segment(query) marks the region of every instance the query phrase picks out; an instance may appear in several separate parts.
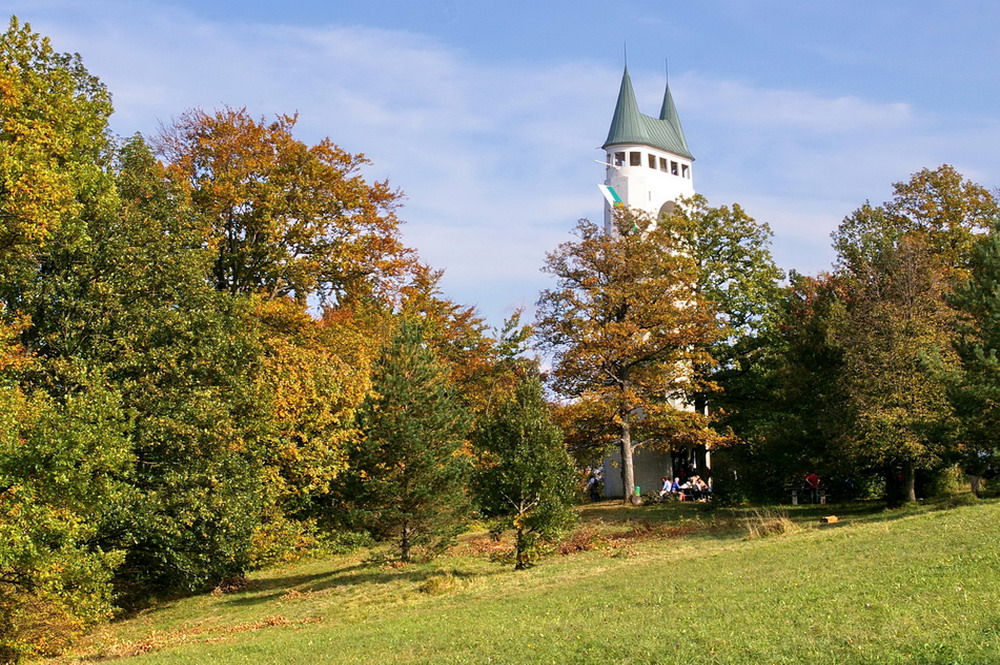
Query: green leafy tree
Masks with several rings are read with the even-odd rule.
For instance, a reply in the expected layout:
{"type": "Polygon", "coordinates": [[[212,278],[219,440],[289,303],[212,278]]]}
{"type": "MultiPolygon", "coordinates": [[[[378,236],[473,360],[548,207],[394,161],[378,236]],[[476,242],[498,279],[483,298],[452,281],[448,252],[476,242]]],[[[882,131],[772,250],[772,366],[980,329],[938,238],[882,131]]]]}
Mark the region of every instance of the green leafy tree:
{"type": "Polygon", "coordinates": [[[92,230],[94,256],[81,262],[94,267],[95,274],[79,276],[98,299],[93,305],[105,312],[105,329],[93,331],[86,341],[89,357],[107,366],[109,376],[122,386],[124,400],[136,419],[132,435],[137,456],[136,484],[143,497],[132,522],[122,525],[132,542],[121,578],[145,583],[149,589],[200,589],[243,574],[249,568],[253,534],[259,529],[264,488],[263,447],[273,433],[267,394],[261,391],[262,355],[258,326],[248,301],[215,291],[206,280],[212,257],[203,244],[199,226],[182,191],[173,186],[144,143],[136,138],[121,150],[115,180],[123,208],[117,222],[92,230]]]}
{"type": "Polygon", "coordinates": [[[668,218],[659,222],[680,230],[690,253],[698,268],[697,291],[714,305],[715,313],[727,334],[716,343],[716,348],[726,344],[731,345],[738,338],[753,334],[776,297],[783,274],[775,264],[770,249],[771,231],[768,225],[751,218],[740,205],[711,207],[703,196],[697,195],[683,201],[668,218]]]}
{"type": "Polygon", "coordinates": [[[915,471],[935,467],[945,456],[948,429],[951,412],[943,383],[932,367],[952,367],[955,361],[948,332],[954,322],[954,313],[944,300],[950,285],[939,255],[917,236],[908,235],[876,255],[866,268],[857,264],[845,282],[848,299],[834,326],[834,336],[843,353],[844,365],[841,377],[847,397],[847,413],[852,427],[845,428],[844,449],[856,460],[886,469],[889,487],[899,486],[904,500],[916,500],[915,471]],[[901,487],[893,481],[901,475],[901,487]]]}
{"type": "Polygon", "coordinates": [[[259,522],[263,482],[261,442],[268,433],[267,403],[258,389],[262,355],[248,301],[216,291],[207,280],[212,260],[182,191],[173,187],[143,141],[133,138],[116,151],[111,179],[118,203],[113,209],[90,211],[82,221],[87,234],[79,238],[55,235],[40,258],[37,286],[23,296],[22,310],[33,323],[21,337],[38,358],[38,369],[30,375],[33,385],[59,397],[77,390],[95,370],[117,389],[131,421],[127,434],[136,460],[132,483],[140,495],[133,507],[95,537],[100,543],[127,551],[118,579],[128,597],[164,590],[205,588],[247,570],[252,539],[259,522]]]}
{"type": "Polygon", "coordinates": [[[771,231],[767,224],[750,217],[739,205],[712,207],[703,196],[697,195],[683,201],[668,218],[660,221],[682,233],[687,250],[697,265],[696,292],[711,305],[720,331],[706,350],[712,361],[711,366],[695,370],[708,376],[718,389],[695,397],[699,406],[709,405],[713,417],[723,428],[738,429],[740,412],[752,409],[759,392],[755,379],[758,366],[767,354],[763,329],[781,298],[779,283],[784,274],[776,265],[770,251],[771,231]]]}
{"type": "Polygon", "coordinates": [[[554,354],[553,387],[564,397],[589,403],[590,421],[602,424],[598,437],[613,429],[621,453],[626,502],[634,492],[633,450],[636,445],[667,445],[679,441],[692,442],[707,433],[705,417],[684,406],[709,387],[701,372],[712,364],[706,350],[716,338],[717,328],[712,309],[697,289],[698,267],[681,236],[664,224],[654,225],[648,217],[633,211],[621,210],[616,213],[614,232],[607,233],[585,219],[577,224],[578,240],[567,242],[548,255],[544,270],[557,278],[557,288],[543,291],[538,304],[537,333],[542,346],[554,354]]]}
{"type": "MultiPolygon", "coordinates": [[[[737,395],[724,394],[719,399],[729,410],[723,422],[737,433],[713,459],[716,469],[714,490],[720,499],[779,500],[786,484],[800,483],[807,472],[816,471],[830,488],[835,477],[841,481],[836,491],[851,493],[861,486],[854,469],[836,449],[845,420],[845,389],[840,380],[843,368],[843,350],[833,339],[834,314],[842,311],[839,281],[828,274],[811,277],[792,272],[787,286],[782,289],[761,323],[756,352],[740,373],[737,395]],[[725,466],[732,467],[736,474],[718,473],[725,466]]],[[[732,387],[733,376],[726,385],[732,387]]]]}
{"type": "Polygon", "coordinates": [[[950,301],[960,312],[958,334],[953,342],[960,361],[959,369],[950,377],[950,397],[960,424],[958,434],[958,453],[962,466],[972,480],[973,490],[977,495],[981,493],[981,478],[1000,473],[1000,447],[996,435],[1000,422],[1000,309],[1000,221],[994,221],[989,233],[979,239],[974,247],[970,264],[970,279],[956,290],[950,301]]]}
{"type": "Polygon", "coordinates": [[[539,556],[544,545],[555,540],[576,521],[573,505],[577,492],[577,479],[572,462],[563,444],[562,432],[554,422],[542,392],[541,382],[534,367],[526,367],[520,373],[514,394],[503,399],[489,410],[474,434],[475,451],[479,459],[474,485],[477,502],[483,515],[492,520],[495,534],[512,528],[515,532],[515,569],[525,569],[539,556]]]}
{"type": "Polygon", "coordinates": [[[404,318],[395,337],[386,347],[377,362],[373,378],[373,390],[360,409],[359,422],[362,438],[352,456],[352,464],[357,476],[356,506],[366,526],[377,535],[395,541],[401,561],[409,561],[416,547],[432,555],[441,551],[465,528],[469,514],[467,487],[470,459],[465,449],[468,421],[467,411],[458,402],[446,368],[425,343],[420,323],[404,318]]]}
{"type": "Polygon", "coordinates": [[[100,535],[135,499],[128,482],[132,459],[126,434],[127,421],[117,395],[106,389],[96,377],[93,383],[57,402],[41,390],[28,394],[15,387],[0,387],[0,663],[13,663],[24,657],[56,654],[87,626],[110,617],[114,608],[111,578],[125,553],[100,546],[100,535]]]}

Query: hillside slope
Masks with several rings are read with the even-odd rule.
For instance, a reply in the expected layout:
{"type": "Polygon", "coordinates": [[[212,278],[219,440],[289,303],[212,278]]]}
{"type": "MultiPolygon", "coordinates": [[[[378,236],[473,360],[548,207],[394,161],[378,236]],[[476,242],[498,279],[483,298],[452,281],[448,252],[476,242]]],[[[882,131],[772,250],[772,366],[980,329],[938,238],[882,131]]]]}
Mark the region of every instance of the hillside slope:
{"type": "Polygon", "coordinates": [[[283,664],[581,663],[642,665],[646,663],[983,664],[1000,662],[1000,503],[993,501],[934,512],[893,512],[751,541],[721,527],[702,529],[678,538],[679,529],[658,531],[590,551],[549,559],[537,568],[517,573],[466,551],[428,564],[396,569],[363,563],[358,556],[311,562],[262,572],[241,592],[186,599],[95,634],[76,656],[87,661],[138,653],[118,662],[152,664],[268,663],[283,664]]]}

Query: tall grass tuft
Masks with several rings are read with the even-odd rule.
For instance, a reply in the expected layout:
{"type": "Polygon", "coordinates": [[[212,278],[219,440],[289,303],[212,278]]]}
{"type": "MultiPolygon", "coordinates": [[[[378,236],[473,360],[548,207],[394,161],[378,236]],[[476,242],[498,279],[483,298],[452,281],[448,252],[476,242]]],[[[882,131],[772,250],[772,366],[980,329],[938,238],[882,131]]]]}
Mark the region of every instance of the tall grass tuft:
{"type": "Polygon", "coordinates": [[[419,587],[419,591],[431,595],[441,595],[453,590],[457,587],[457,581],[452,573],[444,573],[442,574],[434,575],[425,580],[419,587]]]}
{"type": "Polygon", "coordinates": [[[771,536],[793,533],[801,530],[800,526],[790,519],[785,511],[770,509],[756,509],[743,520],[746,534],[744,540],[751,540],[771,536]]]}

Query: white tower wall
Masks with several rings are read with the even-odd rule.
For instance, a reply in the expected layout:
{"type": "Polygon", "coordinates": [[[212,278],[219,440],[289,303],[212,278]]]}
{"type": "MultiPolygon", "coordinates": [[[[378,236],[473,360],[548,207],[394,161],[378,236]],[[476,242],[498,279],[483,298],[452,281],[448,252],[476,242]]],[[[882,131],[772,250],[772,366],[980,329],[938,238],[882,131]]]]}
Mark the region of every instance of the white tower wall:
{"type": "MultiPolygon", "coordinates": [[[[692,160],[644,145],[626,145],[608,146],[606,154],[606,171],[605,184],[613,187],[626,206],[644,211],[656,217],[680,198],[693,196],[695,192],[692,173],[692,160]]],[[[605,203],[605,227],[611,227],[611,206],[605,203]]]]}

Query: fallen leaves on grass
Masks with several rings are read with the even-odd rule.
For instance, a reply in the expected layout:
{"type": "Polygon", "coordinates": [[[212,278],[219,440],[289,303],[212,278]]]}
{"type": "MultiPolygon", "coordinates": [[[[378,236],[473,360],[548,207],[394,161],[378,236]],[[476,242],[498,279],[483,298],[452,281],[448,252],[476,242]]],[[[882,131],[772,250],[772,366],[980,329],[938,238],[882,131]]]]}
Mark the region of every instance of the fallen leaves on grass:
{"type": "Polygon", "coordinates": [[[103,662],[141,655],[192,642],[217,642],[225,640],[236,634],[258,631],[269,628],[290,628],[295,629],[322,621],[321,617],[312,617],[299,620],[291,620],[279,614],[254,621],[231,625],[210,625],[206,623],[200,623],[170,632],[156,632],[142,640],[105,644],[97,651],[84,657],[88,662],[103,662]]]}

